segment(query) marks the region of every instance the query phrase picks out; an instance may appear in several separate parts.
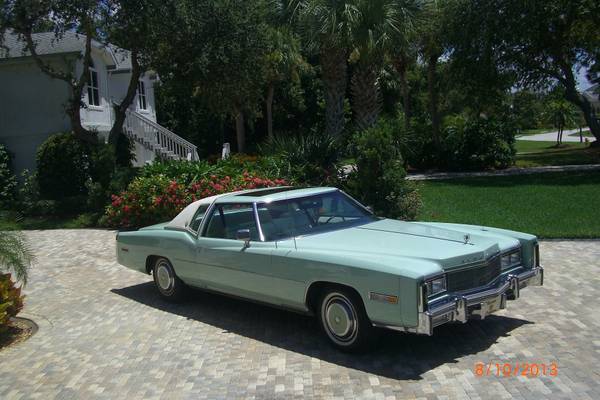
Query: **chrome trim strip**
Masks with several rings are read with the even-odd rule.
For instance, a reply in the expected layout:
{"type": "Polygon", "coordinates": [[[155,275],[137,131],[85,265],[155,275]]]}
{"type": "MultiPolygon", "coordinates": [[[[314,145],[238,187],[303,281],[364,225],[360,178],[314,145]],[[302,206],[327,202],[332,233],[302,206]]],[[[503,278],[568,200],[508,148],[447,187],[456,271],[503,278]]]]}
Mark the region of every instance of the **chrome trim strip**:
{"type": "Polygon", "coordinates": [[[265,237],[262,230],[258,213],[257,203],[253,201],[253,211],[254,215],[255,223],[257,226],[258,231],[260,239],[261,242],[265,242],[265,237]]]}
{"type": "Polygon", "coordinates": [[[215,198],[211,204],[210,204],[205,213],[205,216],[202,221],[201,224],[198,229],[197,238],[201,237],[205,237],[205,232],[207,221],[212,214],[216,205],[217,198],[216,200],[215,198]]]}

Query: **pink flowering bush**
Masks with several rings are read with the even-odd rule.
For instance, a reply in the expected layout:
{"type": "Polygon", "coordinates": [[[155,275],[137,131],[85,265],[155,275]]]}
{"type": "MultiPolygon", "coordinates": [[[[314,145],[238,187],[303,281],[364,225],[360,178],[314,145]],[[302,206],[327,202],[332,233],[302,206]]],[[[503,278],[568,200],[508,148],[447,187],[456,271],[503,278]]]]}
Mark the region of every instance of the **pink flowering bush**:
{"type": "Polygon", "coordinates": [[[233,177],[228,175],[223,176],[211,175],[186,183],[168,177],[163,174],[147,176],[141,176],[133,180],[126,190],[117,195],[112,195],[112,202],[107,207],[102,222],[105,226],[123,229],[136,228],[170,220],[193,201],[218,194],[241,190],[288,185],[287,181],[283,179],[272,179],[244,172],[233,177]]]}

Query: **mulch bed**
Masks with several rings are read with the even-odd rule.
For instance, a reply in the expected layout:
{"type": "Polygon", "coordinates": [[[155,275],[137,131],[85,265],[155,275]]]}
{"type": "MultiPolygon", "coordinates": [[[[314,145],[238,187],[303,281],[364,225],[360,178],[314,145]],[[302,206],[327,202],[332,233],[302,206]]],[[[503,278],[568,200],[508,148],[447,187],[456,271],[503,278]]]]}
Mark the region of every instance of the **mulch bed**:
{"type": "Polygon", "coordinates": [[[26,319],[20,318],[13,318],[10,323],[7,331],[3,333],[0,333],[0,351],[11,346],[26,340],[36,332],[37,328],[36,324],[32,321],[26,319]]]}

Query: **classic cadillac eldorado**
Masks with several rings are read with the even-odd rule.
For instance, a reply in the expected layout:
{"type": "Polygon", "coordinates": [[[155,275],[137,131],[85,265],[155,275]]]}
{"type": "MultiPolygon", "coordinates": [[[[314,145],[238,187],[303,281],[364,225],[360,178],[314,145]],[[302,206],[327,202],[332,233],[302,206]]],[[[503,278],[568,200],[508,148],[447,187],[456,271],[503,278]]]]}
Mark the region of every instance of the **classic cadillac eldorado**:
{"type": "Polygon", "coordinates": [[[366,207],[336,188],[309,188],[278,187],[229,193],[203,199],[190,204],[170,222],[117,234],[117,256],[119,264],[152,275],[159,294],[169,301],[181,300],[187,286],[213,291],[317,316],[326,337],[339,349],[351,351],[363,348],[372,336],[373,326],[432,336],[435,327],[452,322],[465,322],[472,318],[481,319],[506,306],[507,300],[516,300],[525,286],[543,285],[543,269],[540,263],[537,237],[528,234],[488,227],[441,223],[407,222],[377,217],[366,207]]]}

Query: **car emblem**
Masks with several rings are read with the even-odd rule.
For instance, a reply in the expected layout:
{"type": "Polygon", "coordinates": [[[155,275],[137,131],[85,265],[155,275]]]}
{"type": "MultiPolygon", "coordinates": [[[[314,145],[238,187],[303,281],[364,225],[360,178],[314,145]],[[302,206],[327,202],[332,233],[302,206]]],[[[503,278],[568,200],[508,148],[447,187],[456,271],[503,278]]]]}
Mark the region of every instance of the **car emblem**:
{"type": "Polygon", "coordinates": [[[468,244],[470,240],[470,236],[471,235],[467,234],[466,235],[465,234],[463,238],[464,240],[464,244],[468,244]]]}

